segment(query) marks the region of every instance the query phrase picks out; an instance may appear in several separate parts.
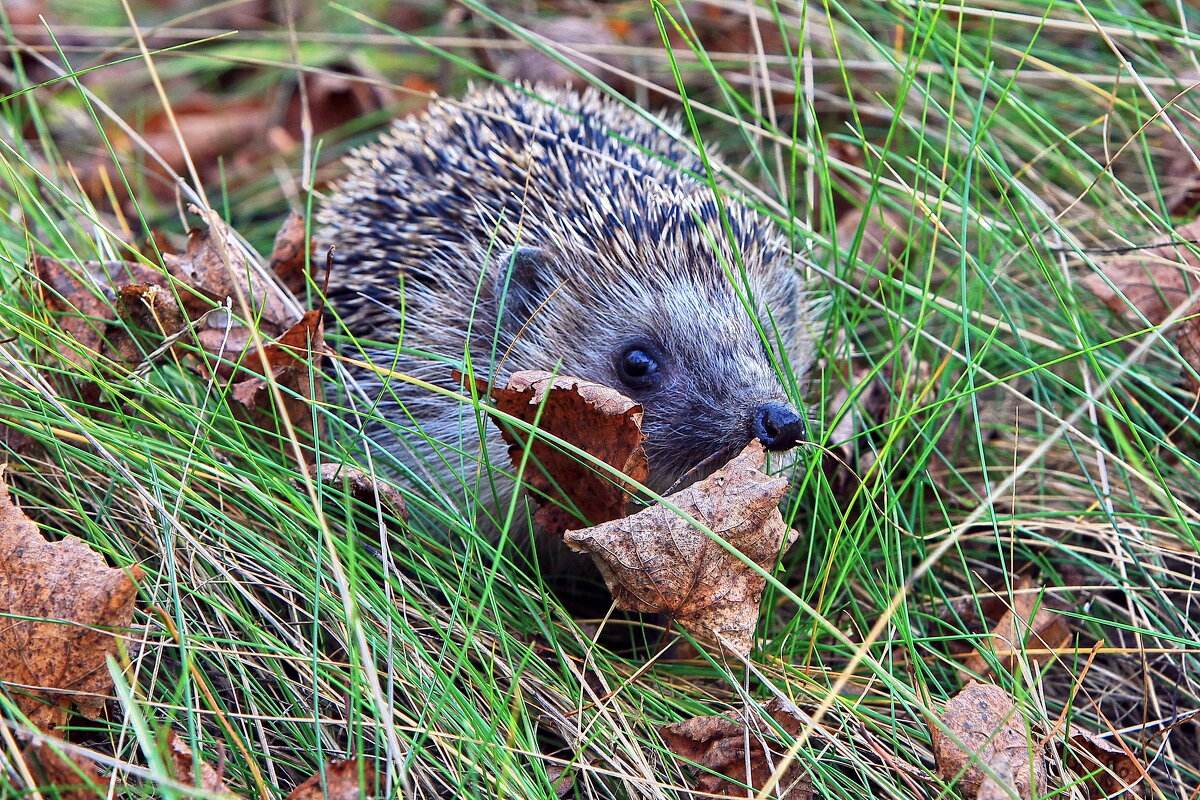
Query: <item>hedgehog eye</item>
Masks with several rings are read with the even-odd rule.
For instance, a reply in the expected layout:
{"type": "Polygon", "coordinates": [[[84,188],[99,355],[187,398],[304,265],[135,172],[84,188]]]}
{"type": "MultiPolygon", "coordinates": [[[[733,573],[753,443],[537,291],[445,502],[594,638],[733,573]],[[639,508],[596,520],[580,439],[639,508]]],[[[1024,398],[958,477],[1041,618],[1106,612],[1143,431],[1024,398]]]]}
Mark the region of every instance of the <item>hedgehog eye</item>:
{"type": "Polygon", "coordinates": [[[641,347],[633,347],[623,352],[618,361],[618,376],[623,383],[632,388],[645,388],[658,380],[659,364],[653,355],[641,347]]]}

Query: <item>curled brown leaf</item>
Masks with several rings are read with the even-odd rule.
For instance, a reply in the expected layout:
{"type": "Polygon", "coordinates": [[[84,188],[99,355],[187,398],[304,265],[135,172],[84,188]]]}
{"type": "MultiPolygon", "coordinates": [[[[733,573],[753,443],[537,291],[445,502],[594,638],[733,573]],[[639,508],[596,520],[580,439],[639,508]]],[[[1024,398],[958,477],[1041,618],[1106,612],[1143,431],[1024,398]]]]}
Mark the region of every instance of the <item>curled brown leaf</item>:
{"type": "Polygon", "coordinates": [[[793,800],[810,800],[814,795],[813,786],[802,766],[795,761],[784,766],[782,757],[787,748],[774,742],[774,732],[761,717],[768,714],[785,731],[793,737],[799,733],[802,723],[796,710],[776,698],[760,709],[748,707],[744,715],[755,723],[750,725],[723,715],[696,717],[663,726],[658,730],[668,748],[678,756],[707,770],[698,777],[696,788],[699,792],[724,796],[745,798],[747,786],[758,793],[764,789],[778,770],[783,769],[771,797],[793,800]]]}
{"type": "Polygon", "coordinates": [[[671,506],[684,512],[726,542],[732,552],[665,504],[656,504],[632,516],[565,534],[565,542],[574,550],[591,553],[619,608],[633,611],[664,613],[703,642],[723,645],[742,656],[749,653],[765,580],[737,554],[768,571],[798,535],[785,524],[777,507],[788,487],[787,481],[764,475],[765,450],[755,441],[724,467],[707,478],[667,498],[671,506]]]}
{"type": "Polygon", "coordinates": [[[1036,590],[1031,576],[1022,576],[1014,585],[1011,600],[999,596],[995,599],[1003,601],[999,619],[978,650],[963,662],[964,673],[978,675],[986,679],[993,674],[988,655],[999,662],[1002,669],[1011,670],[1016,660],[1022,658],[1032,665],[1044,665],[1055,658],[1055,651],[1067,646],[1072,636],[1067,620],[1060,612],[1065,605],[1045,592],[1036,590]]]}
{"type": "MultiPolygon", "coordinates": [[[[640,430],[642,407],[610,387],[543,371],[514,372],[505,387],[491,389],[496,408],[576,446],[627,475],[632,481],[643,482],[649,473],[640,430]]],[[[623,517],[633,483],[619,482],[576,457],[535,436],[529,447],[530,455],[522,479],[541,500],[534,520],[548,532],[558,534],[580,524],[580,518],[595,524],[623,517]]],[[[523,463],[528,434],[511,425],[499,424],[515,467],[523,463]]],[[[486,383],[476,382],[481,392],[486,390],[486,383]]]]}

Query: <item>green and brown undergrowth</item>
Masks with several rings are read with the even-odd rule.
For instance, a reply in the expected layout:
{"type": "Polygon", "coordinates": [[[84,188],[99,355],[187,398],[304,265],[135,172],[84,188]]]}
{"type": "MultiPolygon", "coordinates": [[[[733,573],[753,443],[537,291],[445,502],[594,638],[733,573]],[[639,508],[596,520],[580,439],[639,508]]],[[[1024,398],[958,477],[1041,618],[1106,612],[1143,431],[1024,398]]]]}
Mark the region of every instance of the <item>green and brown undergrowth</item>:
{"type": "MultiPolygon", "coordinates": [[[[198,796],[206,763],[237,796],[282,796],[334,760],[371,768],[379,791],[397,796],[680,796],[781,779],[826,797],[978,797],[989,780],[1020,795],[1105,796],[1132,780],[1145,796],[1191,797],[1200,783],[1196,594],[1200,462],[1197,419],[1196,179],[1195,12],[1162,4],[1125,8],[1022,2],[1004,5],[844,4],[806,10],[713,5],[578,10],[547,3],[536,20],[475,5],[387,18],[388,10],[296,9],[294,46],[286,18],[260,26],[136,9],[148,56],[118,5],[105,21],[50,9],[48,26],[8,19],[0,159],[0,421],[12,498],[48,541],[77,537],[137,589],[130,617],[112,621],[124,638],[89,670],[108,675],[93,715],[30,716],[25,681],[3,675],[4,793],[56,792],[22,753],[52,732],[89,765],[83,794],[198,796]],[[699,133],[726,157],[763,213],[794,221],[795,245],[828,301],[820,364],[810,391],[817,445],[793,473],[786,522],[801,534],[769,582],[747,659],[708,650],[662,650],[678,632],[640,631],[645,647],[621,650],[601,607],[593,619],[569,616],[516,544],[475,535],[482,509],[455,504],[411,476],[395,481],[403,503],[309,477],[335,465],[393,477],[399,467],[364,447],[355,416],[373,413],[336,368],[302,354],[294,383],[268,378],[259,351],[319,303],[323,255],[277,314],[237,299],[234,285],[193,298],[165,254],[187,254],[186,230],[222,220],[230,233],[220,267],[261,276],[289,204],[304,218],[345,149],[432,88],[460,92],[473,68],[520,71],[507,57],[541,48],[617,61],[601,78],[658,108],[680,108],[673,94],[688,94],[699,133]],[[1004,699],[979,717],[1037,767],[938,767],[937,751],[979,732],[949,722],[970,679],[999,686],[1004,699]],[[55,294],[46,263],[93,282],[88,304],[55,294]],[[119,263],[149,271],[96,279],[83,265],[119,263]],[[191,773],[170,761],[181,739],[197,754],[191,773]],[[233,116],[246,126],[229,139],[203,133],[233,116]],[[548,23],[575,15],[593,26],[570,36],[548,23]],[[297,402],[283,418],[260,392],[297,402]]],[[[60,612],[5,610],[7,622],[58,618],[60,612]]],[[[331,320],[327,353],[355,353],[331,320]]]]}

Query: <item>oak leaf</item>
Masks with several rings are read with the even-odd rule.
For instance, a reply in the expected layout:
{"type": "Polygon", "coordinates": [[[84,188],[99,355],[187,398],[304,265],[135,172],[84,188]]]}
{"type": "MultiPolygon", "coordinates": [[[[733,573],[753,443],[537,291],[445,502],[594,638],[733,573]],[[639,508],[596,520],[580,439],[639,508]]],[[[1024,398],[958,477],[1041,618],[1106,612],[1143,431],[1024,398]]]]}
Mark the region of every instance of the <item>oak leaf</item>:
{"type": "MultiPolygon", "coordinates": [[[[1161,189],[1165,207],[1172,216],[1183,216],[1195,211],[1200,199],[1200,163],[1197,154],[1197,140],[1191,134],[1191,126],[1170,126],[1169,130],[1161,131],[1155,148],[1158,153],[1155,166],[1155,174],[1161,189]]],[[[1194,90],[1200,74],[1193,70],[1184,70],[1175,74],[1174,78],[1180,85],[1194,90]]]]}
{"type": "Polygon", "coordinates": [[[237,301],[240,296],[248,305],[249,315],[262,331],[270,335],[277,335],[288,329],[288,320],[295,318],[284,300],[284,296],[272,282],[257,273],[238,256],[237,250],[230,243],[229,231],[215,215],[209,214],[206,218],[211,223],[206,229],[190,231],[185,253],[179,254],[163,254],[163,263],[168,272],[193,290],[183,296],[185,310],[192,319],[232,298],[235,312],[242,313],[237,301]]]}
{"type": "Polygon", "coordinates": [[[108,781],[101,776],[94,761],[76,748],[69,751],[55,738],[47,740],[30,742],[23,750],[21,754],[43,797],[54,797],[58,800],[97,800],[106,796],[108,781]]]}
{"type": "Polygon", "coordinates": [[[1176,331],[1175,344],[1185,365],[1187,365],[1183,372],[1183,385],[1194,394],[1200,392],[1200,318],[1193,318],[1183,322],[1176,331]]]}
{"type": "Polygon", "coordinates": [[[1068,742],[1069,746],[1064,753],[1064,761],[1069,768],[1078,775],[1092,775],[1091,780],[1082,782],[1089,800],[1102,800],[1100,798],[1141,796],[1146,774],[1145,769],[1126,748],[1099,737],[1073,724],[1069,729],[1068,742]]]}
{"type": "Polygon", "coordinates": [[[67,719],[67,706],[72,703],[87,717],[98,718],[112,686],[105,658],[117,650],[116,635],[111,631],[130,627],[141,569],[135,565],[123,570],[107,567],[102,557],[77,538],[70,536],[53,544],[45,540],[38,529],[12,501],[0,467],[0,614],[6,618],[0,628],[0,682],[35,726],[44,729],[62,724],[67,719]]]}
{"type": "Polygon", "coordinates": [[[1179,227],[1172,238],[1176,243],[1168,243],[1143,249],[1114,259],[1102,266],[1102,275],[1088,275],[1082,281],[1083,286],[1114,311],[1136,321],[1138,311],[1152,324],[1159,324],[1200,286],[1200,257],[1196,253],[1197,245],[1184,243],[1200,240],[1200,218],[1179,227]]]}
{"type": "Polygon", "coordinates": [[[305,221],[303,216],[292,210],[275,236],[272,251],[268,259],[268,267],[291,292],[298,295],[303,294],[308,273],[309,260],[312,244],[305,236],[305,221]]]}
{"type": "Polygon", "coordinates": [[[68,336],[67,341],[55,348],[61,357],[77,367],[86,367],[89,359],[80,349],[96,354],[102,353],[107,323],[115,318],[111,303],[92,282],[87,274],[104,269],[102,265],[94,261],[71,265],[46,257],[34,256],[33,267],[39,283],[36,288],[41,306],[54,315],[57,325],[68,336]],[[79,348],[75,347],[71,340],[79,344],[79,348]]]}
{"type": "Polygon", "coordinates": [[[838,219],[836,234],[839,247],[848,251],[858,237],[857,259],[863,266],[859,268],[864,274],[864,286],[871,291],[877,291],[880,283],[876,273],[889,274],[909,246],[909,224],[898,212],[882,204],[869,208],[853,207],[838,219]]]}
{"type": "Polygon", "coordinates": [[[332,486],[341,486],[344,481],[351,494],[357,499],[365,504],[373,506],[378,502],[391,506],[402,521],[408,521],[409,515],[405,501],[399,490],[357,468],[337,463],[322,463],[319,467],[315,465],[309,466],[309,473],[315,479],[332,486]]]}
{"type": "MultiPolygon", "coordinates": [[[[739,557],[664,504],[656,504],[632,516],[565,534],[565,542],[574,550],[591,553],[619,609],[666,614],[702,642],[721,644],[742,656],[749,653],[765,580],[739,557]]],[[[764,475],[765,449],[755,441],[727,465],[700,482],[666,498],[672,506],[683,511],[725,541],[732,549],[763,569],[770,570],[798,535],[784,523],[777,506],[788,488],[787,480],[764,475]]]]}

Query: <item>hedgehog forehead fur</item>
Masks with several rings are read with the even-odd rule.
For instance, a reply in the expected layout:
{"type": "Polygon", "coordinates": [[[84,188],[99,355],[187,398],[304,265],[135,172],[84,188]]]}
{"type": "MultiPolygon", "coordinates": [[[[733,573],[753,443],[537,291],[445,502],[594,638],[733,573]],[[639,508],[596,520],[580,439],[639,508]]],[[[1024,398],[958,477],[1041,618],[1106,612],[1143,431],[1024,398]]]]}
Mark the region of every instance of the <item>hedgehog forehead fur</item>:
{"type": "MultiPolygon", "coordinates": [[[[435,100],[421,117],[399,121],[378,143],[357,151],[348,160],[351,172],[321,209],[322,239],[337,245],[332,303],[352,333],[384,343],[402,341],[408,347],[459,359],[469,346],[477,371],[491,362],[500,376],[522,369],[552,369],[622,389],[616,365],[622,351],[639,342],[662,360],[662,384],[633,397],[643,404],[652,487],[662,489],[707,457],[734,452],[751,439],[749,416],[762,403],[789,401],[771,360],[783,353],[799,376],[810,363],[807,297],[786,240],[774,226],[737,202],[718,199],[704,178],[704,163],[661,122],[591,91],[579,94],[540,87],[529,95],[517,89],[491,88],[473,91],[460,102],[435,100]],[[543,293],[531,299],[515,325],[504,324],[516,296],[530,287],[516,285],[514,252],[536,252],[535,272],[543,293]]],[[[407,411],[461,448],[468,433],[444,424],[456,417],[443,401],[414,396],[407,411]]]]}

